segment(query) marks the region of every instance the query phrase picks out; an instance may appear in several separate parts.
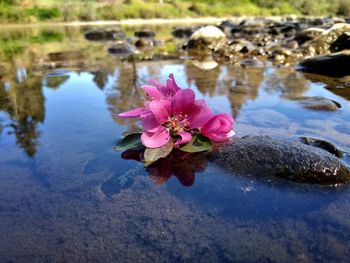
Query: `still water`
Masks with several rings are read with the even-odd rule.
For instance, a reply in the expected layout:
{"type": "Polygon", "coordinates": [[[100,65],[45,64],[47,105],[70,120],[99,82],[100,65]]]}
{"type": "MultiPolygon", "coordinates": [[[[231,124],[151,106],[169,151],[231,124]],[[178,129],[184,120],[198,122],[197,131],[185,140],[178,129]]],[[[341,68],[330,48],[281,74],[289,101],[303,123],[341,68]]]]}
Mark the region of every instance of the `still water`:
{"type": "MultiPolygon", "coordinates": [[[[292,139],[301,136],[310,136],[330,141],[346,152],[350,152],[350,92],[347,79],[337,80],[317,77],[296,72],[293,65],[278,67],[268,64],[264,67],[244,67],[233,65],[220,65],[210,70],[202,70],[196,62],[183,55],[173,59],[133,61],[121,60],[106,51],[111,42],[90,42],[84,39],[85,28],[32,28],[3,30],[0,39],[0,262],[39,262],[85,261],[108,262],[165,261],[207,262],[226,261],[253,262],[350,262],[350,189],[346,186],[328,188],[281,181],[272,182],[227,174],[199,155],[185,162],[176,159],[165,161],[157,167],[146,169],[139,163],[112,149],[124,131],[137,129],[137,123],[116,118],[118,113],[142,104],[143,93],[137,88],[152,78],[162,81],[172,72],[180,86],[193,88],[198,98],[204,98],[216,113],[225,112],[234,116],[236,136],[261,134],[283,139],[292,139]],[[335,100],[343,106],[338,110],[329,112],[306,109],[294,98],[318,95],[335,100]]],[[[158,38],[165,41],[171,40],[170,27],[156,28],[158,38]]],[[[124,28],[128,35],[132,36],[133,28],[124,28]]],[[[349,156],[344,159],[350,165],[349,156]]]]}

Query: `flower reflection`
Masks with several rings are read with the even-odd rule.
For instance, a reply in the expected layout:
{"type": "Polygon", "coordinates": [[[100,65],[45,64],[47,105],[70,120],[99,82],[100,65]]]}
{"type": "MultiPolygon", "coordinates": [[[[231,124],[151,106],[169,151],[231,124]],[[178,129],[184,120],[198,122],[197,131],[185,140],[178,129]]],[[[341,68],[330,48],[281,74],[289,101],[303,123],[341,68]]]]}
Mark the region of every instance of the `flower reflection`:
{"type": "MultiPolygon", "coordinates": [[[[152,164],[145,169],[152,180],[153,180],[156,185],[161,185],[165,183],[174,175],[183,186],[191,186],[194,184],[196,172],[202,172],[206,170],[207,164],[207,159],[203,153],[187,153],[177,149],[174,149],[166,158],[162,158],[152,164]]],[[[144,149],[138,150],[128,150],[124,151],[121,155],[123,159],[130,159],[142,162],[144,149]]]]}

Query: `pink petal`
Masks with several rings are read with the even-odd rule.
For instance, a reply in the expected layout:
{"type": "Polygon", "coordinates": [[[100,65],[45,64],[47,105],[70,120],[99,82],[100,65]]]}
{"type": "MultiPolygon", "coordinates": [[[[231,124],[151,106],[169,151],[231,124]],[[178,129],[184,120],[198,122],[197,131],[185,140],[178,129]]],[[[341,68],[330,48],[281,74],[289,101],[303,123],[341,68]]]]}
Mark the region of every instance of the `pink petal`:
{"type": "Polygon", "coordinates": [[[171,102],[167,100],[156,100],[158,101],[153,101],[149,104],[150,108],[150,109],[153,113],[155,117],[161,125],[167,121],[171,114],[170,115],[171,107],[171,102]]]}
{"type": "Polygon", "coordinates": [[[154,112],[149,111],[148,112],[141,115],[141,119],[144,130],[149,132],[153,132],[159,128],[160,124],[153,113],[154,112]]]}
{"type": "Polygon", "coordinates": [[[204,126],[213,115],[211,108],[204,104],[199,104],[198,102],[188,114],[188,120],[191,128],[200,128],[204,126]]]}
{"type": "Polygon", "coordinates": [[[135,108],[135,109],[125,112],[118,114],[118,117],[123,118],[131,118],[138,117],[146,110],[143,108],[135,108]]]}
{"type": "Polygon", "coordinates": [[[194,105],[195,99],[195,95],[193,90],[189,89],[181,89],[172,97],[171,104],[171,110],[172,114],[176,115],[180,113],[186,113],[190,111],[194,105]]]}
{"type": "Polygon", "coordinates": [[[180,89],[177,84],[174,78],[173,74],[170,74],[168,79],[167,82],[167,88],[173,92],[174,95],[179,89],[180,91],[180,89]]]}
{"type": "Polygon", "coordinates": [[[176,134],[181,136],[181,139],[176,141],[175,144],[175,146],[186,143],[190,141],[191,141],[192,137],[192,135],[190,133],[186,132],[179,132],[176,134]]]}
{"type": "Polygon", "coordinates": [[[154,133],[145,131],[145,132],[142,133],[141,137],[141,141],[143,145],[149,148],[156,148],[160,147],[164,145],[169,141],[170,137],[169,131],[164,127],[163,126],[159,126],[158,131],[157,129],[154,133]]]}
{"type": "Polygon", "coordinates": [[[146,86],[142,86],[142,89],[144,89],[149,97],[152,99],[150,100],[158,100],[162,98],[162,96],[158,89],[156,87],[152,86],[144,85],[146,86]]]}
{"type": "Polygon", "coordinates": [[[216,131],[221,128],[221,124],[218,118],[215,117],[217,116],[214,116],[204,125],[202,129],[202,133],[207,136],[211,133],[216,131]]]}

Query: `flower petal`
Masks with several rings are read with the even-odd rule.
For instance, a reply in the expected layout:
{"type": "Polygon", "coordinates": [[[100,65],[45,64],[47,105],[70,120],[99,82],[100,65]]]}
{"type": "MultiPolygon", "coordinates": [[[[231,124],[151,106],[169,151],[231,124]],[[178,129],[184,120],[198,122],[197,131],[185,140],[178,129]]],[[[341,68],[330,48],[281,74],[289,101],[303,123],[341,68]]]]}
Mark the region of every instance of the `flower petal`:
{"type": "Polygon", "coordinates": [[[135,109],[125,112],[118,114],[118,117],[123,118],[130,118],[139,117],[145,110],[145,108],[135,108],[135,109]]]}
{"type": "Polygon", "coordinates": [[[142,86],[142,90],[143,88],[147,94],[150,98],[152,100],[158,100],[162,98],[162,96],[158,89],[156,87],[147,85],[143,85],[145,86],[142,86]]]}
{"type": "Polygon", "coordinates": [[[171,102],[171,111],[173,115],[176,115],[180,113],[186,113],[190,111],[194,105],[195,99],[195,94],[193,90],[189,89],[180,89],[180,90],[176,92],[176,94],[172,97],[171,102]]]}
{"type": "Polygon", "coordinates": [[[141,118],[142,124],[144,128],[145,131],[149,132],[153,132],[158,129],[161,124],[158,121],[153,113],[154,112],[148,111],[140,116],[141,118]]]}
{"type": "Polygon", "coordinates": [[[167,87],[171,92],[172,90],[173,96],[179,89],[180,91],[180,89],[177,84],[174,78],[173,74],[170,74],[168,79],[167,82],[167,87]]]}
{"type": "Polygon", "coordinates": [[[171,102],[168,100],[164,100],[164,99],[162,100],[153,101],[149,104],[150,108],[150,109],[153,113],[155,117],[161,125],[167,121],[171,114],[170,112],[171,110],[171,102]]]}
{"type": "Polygon", "coordinates": [[[196,103],[196,104],[188,114],[188,121],[190,125],[191,128],[200,128],[204,126],[208,121],[208,119],[212,118],[213,114],[212,109],[205,104],[200,103],[196,103]]]}
{"type": "Polygon", "coordinates": [[[177,135],[178,135],[182,138],[180,139],[175,142],[175,146],[186,143],[190,141],[191,141],[192,137],[192,135],[190,133],[186,132],[178,132],[177,135]]]}
{"type": "Polygon", "coordinates": [[[159,127],[154,133],[145,131],[145,132],[142,133],[141,137],[141,141],[143,145],[149,148],[156,148],[160,147],[164,145],[169,141],[170,137],[169,131],[164,127],[163,126],[159,126],[159,127]]]}

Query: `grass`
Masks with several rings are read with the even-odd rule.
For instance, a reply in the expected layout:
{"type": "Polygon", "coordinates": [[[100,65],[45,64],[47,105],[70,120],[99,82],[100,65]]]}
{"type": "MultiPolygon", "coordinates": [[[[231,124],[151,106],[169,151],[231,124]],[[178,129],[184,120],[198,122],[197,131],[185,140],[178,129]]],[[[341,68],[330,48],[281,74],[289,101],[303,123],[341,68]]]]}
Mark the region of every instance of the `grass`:
{"type": "Polygon", "coordinates": [[[249,15],[253,16],[301,14],[312,15],[327,15],[341,12],[350,14],[350,0],[319,0],[318,2],[306,0],[284,0],[280,1],[262,0],[224,0],[220,1],[208,0],[164,0],[162,4],[157,1],[130,0],[116,1],[98,0],[100,1],[86,0],[28,0],[24,1],[14,0],[0,0],[0,23],[22,23],[48,21],[54,22],[63,21],[82,21],[105,20],[117,20],[137,18],[149,19],[150,18],[173,18],[192,17],[215,16],[215,17],[249,15]],[[312,14],[307,13],[309,9],[312,14]],[[23,2],[27,3],[24,7],[23,2]]]}

